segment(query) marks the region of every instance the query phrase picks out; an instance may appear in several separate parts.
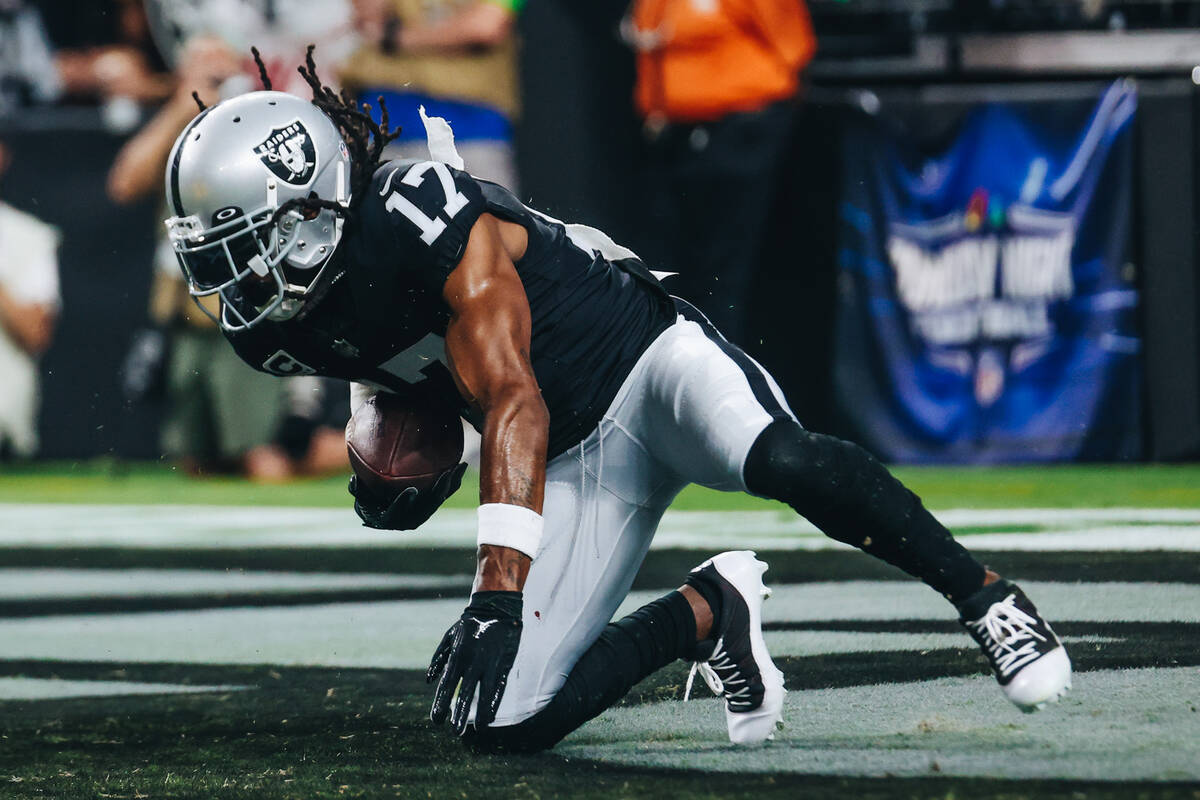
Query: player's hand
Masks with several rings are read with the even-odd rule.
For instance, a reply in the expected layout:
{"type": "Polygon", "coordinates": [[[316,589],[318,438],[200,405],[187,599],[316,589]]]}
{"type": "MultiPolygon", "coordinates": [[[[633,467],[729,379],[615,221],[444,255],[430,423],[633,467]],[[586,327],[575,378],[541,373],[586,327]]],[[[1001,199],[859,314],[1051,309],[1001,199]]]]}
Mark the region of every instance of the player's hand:
{"type": "Polygon", "coordinates": [[[481,591],[472,594],[470,603],[458,621],[447,631],[434,655],[426,676],[427,682],[438,681],[430,716],[432,721],[439,724],[446,719],[456,686],[459,694],[451,719],[451,726],[459,736],[464,733],[472,703],[478,689],[479,699],[475,720],[476,729],[482,728],[494,721],[518,647],[521,633],[522,593],[513,591],[481,591]]]}
{"type": "Polygon", "coordinates": [[[348,489],[351,495],[355,497],[354,510],[367,527],[388,530],[414,530],[429,519],[432,515],[460,486],[467,464],[462,463],[443,472],[432,487],[423,491],[408,487],[394,497],[381,496],[360,483],[355,475],[350,478],[348,489]]]}

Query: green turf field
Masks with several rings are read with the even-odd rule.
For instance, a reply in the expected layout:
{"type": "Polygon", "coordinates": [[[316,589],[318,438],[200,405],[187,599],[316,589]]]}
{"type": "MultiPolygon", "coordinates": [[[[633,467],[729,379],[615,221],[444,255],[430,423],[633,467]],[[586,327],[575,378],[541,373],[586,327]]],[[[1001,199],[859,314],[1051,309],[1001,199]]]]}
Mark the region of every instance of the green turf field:
{"type": "MultiPolygon", "coordinates": [[[[899,467],[894,472],[932,508],[1147,507],[1200,508],[1200,465],[1128,465],[1110,465],[953,468],[899,467]]],[[[192,478],[165,464],[90,462],[81,464],[52,464],[0,468],[0,502],[265,505],[336,507],[348,505],[344,479],[304,480],[280,486],[255,486],[235,478],[221,477],[192,478]]],[[[774,504],[747,496],[689,487],[678,499],[674,508],[700,510],[742,510],[771,508],[774,504]]],[[[462,489],[449,502],[449,507],[470,508],[477,500],[477,478],[469,472],[462,489]]]]}
{"type": "Polygon", "coordinates": [[[1061,704],[1037,715],[1022,715],[1004,700],[944,601],[897,571],[850,549],[816,547],[824,538],[790,525],[791,511],[753,498],[689,489],[667,516],[623,612],[662,594],[717,546],[758,548],[775,594],[763,609],[768,645],[787,679],[786,729],[769,745],[748,752],[728,745],[719,703],[708,698],[681,703],[686,666],[678,662],[638,685],[622,702],[541,756],[515,758],[475,757],[426,721],[430,694],[421,672],[441,633],[460,610],[471,585],[473,476],[432,530],[401,536],[358,528],[341,479],[258,487],[224,478],[193,479],[160,465],[52,464],[0,472],[0,798],[671,798],[939,799],[1200,800],[1200,467],[1152,466],[897,470],[933,509],[956,509],[953,528],[980,558],[1023,584],[1065,637],[1076,669],[1075,688],[1061,704]],[[804,537],[805,548],[785,548],[787,537],[804,537]]]}

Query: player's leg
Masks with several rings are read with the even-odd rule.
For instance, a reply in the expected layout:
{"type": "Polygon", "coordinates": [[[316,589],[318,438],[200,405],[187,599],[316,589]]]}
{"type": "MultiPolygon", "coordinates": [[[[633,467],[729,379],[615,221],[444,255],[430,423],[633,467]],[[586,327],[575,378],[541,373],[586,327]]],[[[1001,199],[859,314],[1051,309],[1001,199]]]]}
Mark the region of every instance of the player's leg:
{"type": "Polygon", "coordinates": [[[946,596],[957,606],[965,626],[985,650],[1009,699],[1027,711],[1055,699],[1070,686],[1070,665],[1061,644],[1019,589],[981,566],[922,505],[920,500],[860,446],[804,430],[794,419],[777,384],[758,364],[725,340],[686,304],[680,309],[696,323],[690,329],[677,324],[670,333],[677,338],[659,380],[670,389],[671,405],[659,405],[661,418],[647,418],[643,436],[654,443],[654,454],[692,481],[719,489],[742,490],[786,502],[833,539],[853,545],[913,575],[946,596]],[[654,430],[672,430],[671,436],[654,437],[654,430]]]}
{"type": "MultiPolygon", "coordinates": [[[[762,565],[749,552],[725,553],[693,571],[686,585],[615,623],[604,625],[627,589],[665,505],[689,477],[740,485],[741,464],[754,438],[770,420],[745,419],[739,391],[728,387],[743,377],[735,364],[713,356],[713,345],[693,323],[678,323],[658,338],[638,361],[594,435],[578,449],[550,463],[547,482],[547,531],[558,531],[574,519],[577,527],[569,544],[559,540],[560,554],[538,553],[525,591],[546,599],[555,610],[564,598],[569,609],[583,606],[577,597],[562,594],[564,587],[594,593],[606,599],[573,634],[550,630],[540,644],[527,626],[521,643],[532,659],[549,652],[552,677],[536,693],[521,687],[516,696],[537,713],[504,718],[504,703],[496,726],[478,733],[473,744],[484,749],[528,751],[546,748],[623,696],[635,682],[679,657],[705,661],[721,679],[731,738],[738,742],[760,741],[772,732],[782,705],[782,677],[771,662],[761,635],[762,565]],[[639,550],[617,564],[609,577],[595,575],[596,565],[612,558],[598,548],[612,532],[621,537],[633,534],[639,550]],[[728,412],[714,422],[728,433],[732,446],[706,435],[706,425],[676,409],[696,403],[728,412]],[[552,586],[541,586],[534,571],[555,581],[552,586]]],[[[546,628],[527,598],[526,623],[546,628]]],[[[507,690],[528,677],[517,673],[522,657],[520,652],[507,690]]]]}
{"type": "MultiPolygon", "coordinates": [[[[773,732],[780,715],[778,707],[762,710],[766,689],[759,677],[758,662],[770,663],[761,637],[760,612],[764,591],[761,576],[766,567],[746,551],[724,553],[695,568],[682,587],[603,627],[596,639],[580,654],[551,697],[538,710],[515,725],[495,725],[483,730],[469,730],[465,738],[470,746],[484,752],[531,753],[550,748],[567,735],[617,702],[638,682],[679,658],[715,665],[707,677],[715,692],[727,694],[727,720],[732,741],[739,743],[759,743],[773,732]]],[[[777,688],[782,691],[781,676],[777,688]]]]}
{"type": "MultiPolygon", "coordinates": [[[[477,749],[528,752],[545,749],[619,699],[639,680],[680,657],[712,659],[728,684],[732,703],[750,713],[760,708],[763,691],[751,647],[767,662],[758,619],[762,598],[762,566],[748,553],[723,554],[695,570],[685,585],[616,622],[608,622],[628,591],[662,514],[684,483],[676,472],[662,463],[630,432],[647,413],[646,403],[664,403],[664,396],[654,384],[653,346],[633,370],[596,431],[585,442],[548,464],[545,509],[547,535],[526,580],[522,639],[495,722],[486,729],[469,731],[468,740],[477,749]],[[736,646],[721,648],[721,640],[736,646]]],[[[754,713],[740,715],[735,739],[761,741],[775,724],[772,716],[753,730],[754,713]]]]}
{"type": "Polygon", "coordinates": [[[528,752],[547,748],[623,695],[636,680],[680,656],[695,640],[695,618],[687,599],[675,591],[640,610],[616,633],[605,628],[628,592],[662,514],[682,486],[677,477],[647,456],[619,427],[601,424],[586,441],[548,463],[544,511],[546,533],[524,586],[523,625],[520,644],[494,723],[483,730],[468,729],[467,741],[478,749],[528,752]],[[581,679],[576,667],[586,652],[597,669],[581,679]]]}
{"type": "Polygon", "coordinates": [[[901,484],[877,459],[855,444],[804,430],[791,419],[772,422],[757,439],[746,459],[745,480],[750,492],[785,502],[832,538],[856,547],[916,577],[944,595],[958,608],[964,626],[985,652],[1007,697],[1024,711],[1034,711],[1070,690],[1071,665],[1060,641],[1019,587],[984,568],[923,505],[918,497],[901,484]]]}
{"type": "Polygon", "coordinates": [[[749,492],[786,502],[831,538],[856,547],[923,581],[955,603],[962,603],[984,585],[986,571],[924,507],[918,497],[901,484],[878,460],[854,443],[807,431],[790,418],[773,421],[757,438],[746,459],[744,475],[749,492]]]}

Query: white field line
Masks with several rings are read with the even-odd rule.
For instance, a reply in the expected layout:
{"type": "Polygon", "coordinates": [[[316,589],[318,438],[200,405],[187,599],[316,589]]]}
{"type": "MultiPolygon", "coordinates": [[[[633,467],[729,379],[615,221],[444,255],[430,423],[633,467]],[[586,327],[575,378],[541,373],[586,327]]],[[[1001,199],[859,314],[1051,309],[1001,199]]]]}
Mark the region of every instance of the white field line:
{"type": "MultiPolygon", "coordinates": [[[[423,669],[447,628],[461,613],[467,592],[462,597],[434,600],[334,603],[297,607],[232,608],[111,614],[80,614],[0,619],[0,639],[6,659],[43,659],[75,661],[331,666],[423,669]]],[[[922,584],[880,581],[775,586],[775,595],[764,605],[763,616],[766,622],[905,619],[954,620],[954,607],[922,584]]],[[[1200,585],[1154,584],[1026,582],[1023,587],[1051,621],[1200,621],[1200,585]]],[[[926,649],[937,646],[973,647],[967,635],[781,631],[768,633],[773,651],[780,655],[865,651],[887,647],[926,649]]],[[[618,617],[659,596],[661,592],[634,592],[617,612],[618,617]]],[[[552,607],[535,609],[545,621],[556,612],[552,607]]]]}
{"type": "Polygon", "coordinates": [[[46,599],[208,595],[215,594],[267,594],[284,592],[389,589],[461,588],[470,585],[471,575],[374,574],[368,573],[297,573],[233,570],[155,569],[0,568],[0,600],[42,600],[46,599]]]}
{"type": "MultiPolygon", "coordinates": [[[[212,549],[268,547],[474,547],[476,516],[473,510],[450,509],[439,512],[418,532],[381,532],[362,527],[349,509],[271,507],[0,504],[0,547],[39,546],[77,546],[212,549]]],[[[1106,508],[1098,509],[961,509],[939,512],[938,517],[950,527],[984,528],[961,535],[973,548],[1003,550],[1145,550],[1200,551],[1200,509],[1156,509],[1106,508]],[[1045,529],[1034,533],[987,532],[987,526],[999,527],[1033,524],[1045,529]]],[[[654,541],[654,548],[724,549],[734,547],[805,550],[844,549],[848,546],[829,540],[804,519],[785,511],[718,512],[714,511],[668,511],[654,541]]]]}
{"type": "Polygon", "coordinates": [[[37,700],[107,696],[223,692],[243,690],[249,688],[244,686],[218,685],[204,686],[158,683],[20,678],[0,678],[0,700],[37,700]]]}
{"type": "MultiPolygon", "coordinates": [[[[768,631],[763,634],[771,656],[811,656],[844,653],[895,651],[919,652],[943,649],[973,649],[976,645],[963,633],[885,633],[830,631],[768,631]]],[[[1069,650],[1076,644],[1101,644],[1120,640],[1111,637],[1087,636],[1083,637],[1063,637],[1062,641],[1066,644],[1069,650]]]]}
{"type": "MultiPolygon", "coordinates": [[[[954,620],[956,616],[953,606],[935,592],[917,581],[845,581],[782,585],[775,583],[768,568],[763,581],[774,591],[763,607],[762,615],[765,622],[818,622],[834,620],[902,620],[911,619],[954,620]]],[[[1130,621],[1153,622],[1200,622],[1200,584],[1111,582],[1082,583],[1022,581],[1020,585],[1051,624],[1060,621],[1115,622],[1130,621]]],[[[661,591],[634,591],[623,601],[616,616],[623,616],[661,596],[661,591]]]]}

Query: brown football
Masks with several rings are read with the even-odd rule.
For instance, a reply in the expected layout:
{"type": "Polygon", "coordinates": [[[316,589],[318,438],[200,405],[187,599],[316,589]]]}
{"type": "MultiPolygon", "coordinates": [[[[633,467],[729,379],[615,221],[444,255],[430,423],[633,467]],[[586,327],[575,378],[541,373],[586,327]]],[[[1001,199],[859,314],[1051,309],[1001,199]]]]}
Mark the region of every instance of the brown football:
{"type": "Polygon", "coordinates": [[[391,496],[410,486],[422,490],[429,489],[443,472],[459,463],[464,448],[462,422],[453,408],[434,406],[424,401],[380,391],[361,405],[348,422],[346,429],[346,441],[351,465],[360,482],[372,491],[391,496]]]}

